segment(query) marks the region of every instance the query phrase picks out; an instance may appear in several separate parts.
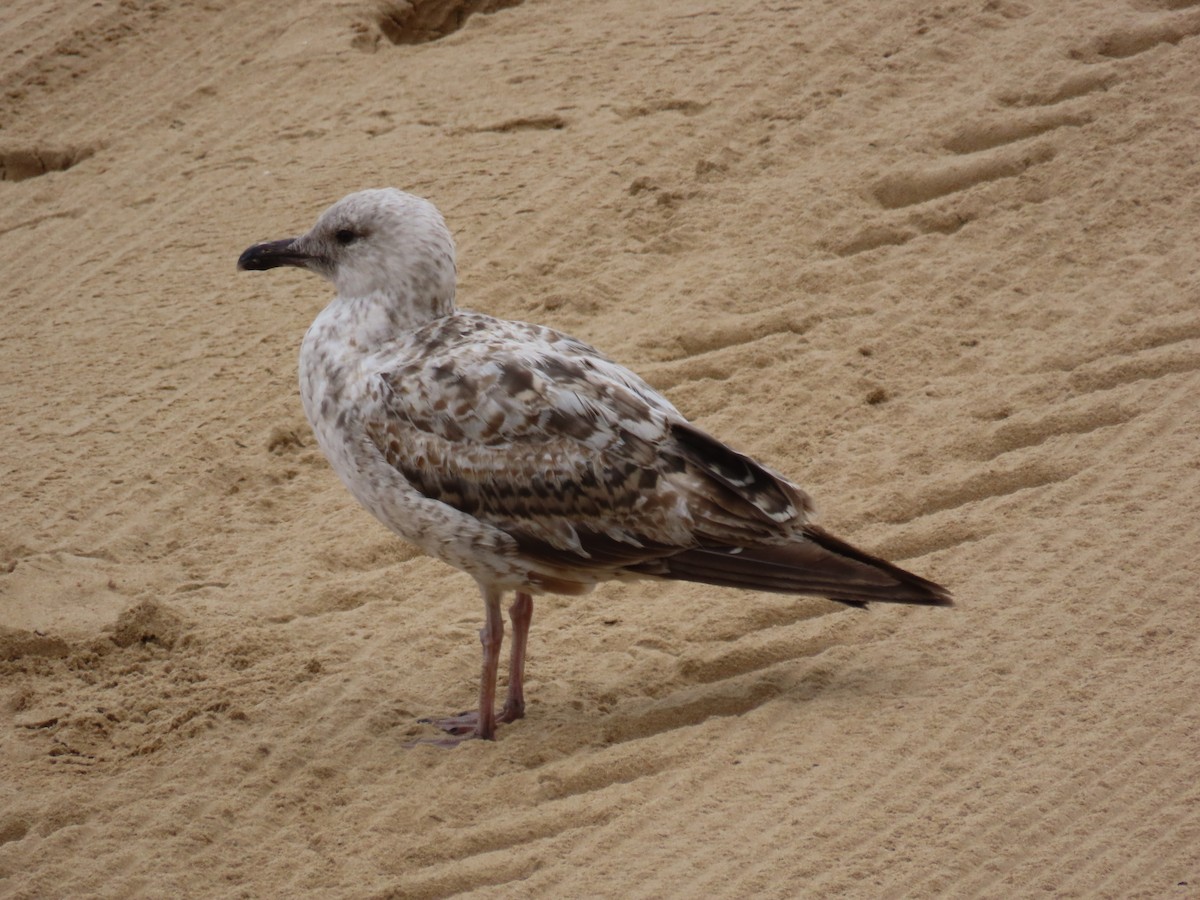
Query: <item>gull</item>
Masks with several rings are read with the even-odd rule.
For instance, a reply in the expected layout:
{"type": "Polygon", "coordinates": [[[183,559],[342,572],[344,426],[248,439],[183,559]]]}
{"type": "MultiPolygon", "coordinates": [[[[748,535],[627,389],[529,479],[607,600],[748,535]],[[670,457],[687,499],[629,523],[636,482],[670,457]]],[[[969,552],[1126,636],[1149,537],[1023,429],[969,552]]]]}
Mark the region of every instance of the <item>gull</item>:
{"type": "Polygon", "coordinates": [[[253,244],[237,260],[242,271],[296,265],[332,281],[337,295],[311,323],[299,353],[299,381],[303,407],[321,449],[346,487],[362,505],[403,540],[475,578],[484,601],[483,662],[477,711],[427,721],[449,734],[445,746],[470,738],[494,739],[498,725],[524,717],[524,666],[535,593],[579,595],[608,579],[673,579],[787,594],[813,594],[858,608],[875,601],[936,606],[953,605],[947,589],[855,547],[814,524],[812,499],[795,483],[695,426],[647,382],[585,343],[542,325],[508,321],[456,307],[456,260],[453,239],[438,209],[425,199],[391,188],[358,191],[330,206],[304,236],[253,244]],[[509,611],[513,634],[505,702],[496,712],[496,682],[505,627],[501,605],[506,592],[516,593],[509,611]]]}

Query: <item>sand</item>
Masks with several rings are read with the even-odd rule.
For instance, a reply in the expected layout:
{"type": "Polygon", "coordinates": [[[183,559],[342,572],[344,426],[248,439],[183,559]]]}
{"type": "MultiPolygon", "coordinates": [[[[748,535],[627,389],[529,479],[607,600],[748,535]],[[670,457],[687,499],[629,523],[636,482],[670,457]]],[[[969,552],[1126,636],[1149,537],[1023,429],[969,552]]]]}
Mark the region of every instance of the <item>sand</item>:
{"type": "Polygon", "coordinates": [[[1185,0],[713,3],[705,0],[443,3],[295,3],[11,0],[0,15],[0,215],[4,324],[0,337],[0,895],[7,897],[796,897],[1200,896],[1200,648],[1197,643],[1200,447],[1200,5],[1185,0]],[[481,604],[470,579],[409,549],[355,505],[318,452],[301,412],[294,370],[299,341],[330,289],[305,272],[235,273],[235,258],[251,242],[302,233],[325,206],[351,190],[389,184],[437,202],[458,238],[462,305],[566,329],[640,372],[702,426],[792,476],[815,496],[826,526],[953,588],[958,608],[845,610],[828,602],[645,581],[537,603],[529,654],[530,714],[491,743],[405,749],[421,716],[468,708],[475,696],[481,604]]]}

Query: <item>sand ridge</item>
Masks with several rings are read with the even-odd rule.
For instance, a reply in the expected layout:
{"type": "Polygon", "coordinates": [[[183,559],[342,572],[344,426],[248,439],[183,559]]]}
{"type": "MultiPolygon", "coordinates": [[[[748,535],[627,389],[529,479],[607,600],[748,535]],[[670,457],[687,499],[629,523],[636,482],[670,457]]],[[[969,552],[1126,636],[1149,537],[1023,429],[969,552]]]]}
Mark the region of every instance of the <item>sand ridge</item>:
{"type": "Polygon", "coordinates": [[[79,4],[15,0],[0,19],[0,257],[6,261],[0,574],[0,894],[7,896],[679,896],[1012,896],[1193,896],[1200,881],[1195,525],[1200,337],[1195,133],[1200,93],[1200,6],[1176,0],[1097,0],[1085,3],[738,3],[529,0],[489,14],[437,18],[463,27],[423,44],[396,42],[405,5],[295,3],[270,18],[249,2],[79,4]],[[390,183],[431,198],[458,239],[462,305],[570,331],[638,371],[702,426],[793,477],[814,495],[828,527],[953,588],[959,609],[844,611],[829,603],[674,584],[609,585],[584,598],[544,598],[535,611],[529,657],[529,716],[493,744],[405,751],[418,717],[466,708],[474,695],[481,609],[470,580],[394,541],[339,485],[308,434],[295,387],[295,351],[328,289],[300,273],[239,278],[232,264],[250,242],[304,231],[321,208],[351,190],[390,183]]]}

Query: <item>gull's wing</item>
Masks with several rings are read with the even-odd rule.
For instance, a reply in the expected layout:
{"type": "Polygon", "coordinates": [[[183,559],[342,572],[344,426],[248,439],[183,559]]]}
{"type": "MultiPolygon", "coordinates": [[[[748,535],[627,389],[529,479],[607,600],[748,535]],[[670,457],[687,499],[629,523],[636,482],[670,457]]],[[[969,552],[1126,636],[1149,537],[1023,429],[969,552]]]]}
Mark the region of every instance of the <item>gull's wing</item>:
{"type": "Polygon", "coordinates": [[[381,365],[371,384],[372,407],[363,411],[367,434],[384,458],[421,492],[511,534],[525,553],[557,568],[616,569],[636,566],[692,548],[740,546],[780,540],[803,526],[812,505],[805,494],[781,477],[687,423],[672,405],[632,373],[580,342],[544,328],[462,313],[417,331],[398,360],[381,365]]]}

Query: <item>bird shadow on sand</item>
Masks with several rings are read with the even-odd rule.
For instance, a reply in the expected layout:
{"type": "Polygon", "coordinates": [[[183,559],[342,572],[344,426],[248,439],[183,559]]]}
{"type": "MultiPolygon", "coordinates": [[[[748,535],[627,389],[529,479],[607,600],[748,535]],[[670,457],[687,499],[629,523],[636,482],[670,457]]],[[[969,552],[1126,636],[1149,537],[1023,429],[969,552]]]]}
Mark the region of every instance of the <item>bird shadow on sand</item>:
{"type": "MultiPolygon", "coordinates": [[[[718,718],[749,716],[769,704],[777,711],[765,719],[756,718],[753,728],[804,728],[801,721],[818,702],[831,701],[843,708],[854,703],[854,696],[863,695],[865,705],[877,706],[881,695],[877,683],[886,682],[886,695],[904,697],[907,684],[915,688],[920,679],[907,665],[896,671],[864,672],[862,666],[846,667],[843,660],[818,657],[785,661],[719,681],[679,678],[674,688],[654,699],[642,695],[617,702],[609,711],[601,711],[586,703],[551,706],[534,700],[525,719],[500,727],[498,741],[509,760],[532,770],[552,760],[591,750],[629,746],[642,742],[676,741],[687,730],[718,718]]],[[[406,740],[431,738],[435,744],[437,732],[428,725],[410,727],[406,740]]]]}

